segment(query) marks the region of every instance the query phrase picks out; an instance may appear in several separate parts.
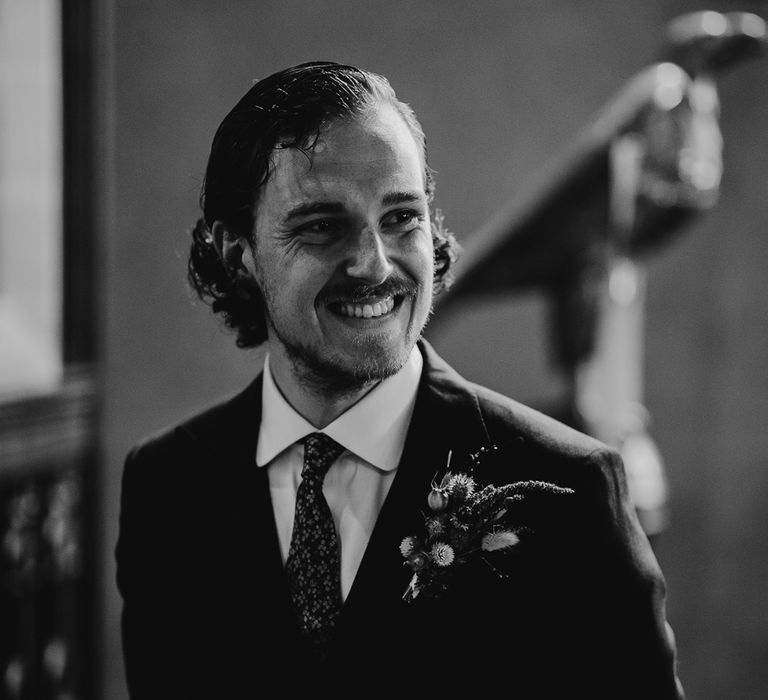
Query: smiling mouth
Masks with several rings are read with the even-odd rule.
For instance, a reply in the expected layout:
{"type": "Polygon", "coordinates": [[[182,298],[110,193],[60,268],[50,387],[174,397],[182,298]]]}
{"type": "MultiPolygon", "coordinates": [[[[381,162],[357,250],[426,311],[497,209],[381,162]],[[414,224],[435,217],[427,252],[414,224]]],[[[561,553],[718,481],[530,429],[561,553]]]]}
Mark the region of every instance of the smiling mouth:
{"type": "Polygon", "coordinates": [[[341,300],[333,302],[327,306],[330,310],[337,315],[350,318],[362,318],[366,319],[377,318],[384,316],[392,312],[395,307],[399,307],[404,297],[401,295],[395,295],[375,300],[368,300],[361,302],[345,301],[341,300]]]}

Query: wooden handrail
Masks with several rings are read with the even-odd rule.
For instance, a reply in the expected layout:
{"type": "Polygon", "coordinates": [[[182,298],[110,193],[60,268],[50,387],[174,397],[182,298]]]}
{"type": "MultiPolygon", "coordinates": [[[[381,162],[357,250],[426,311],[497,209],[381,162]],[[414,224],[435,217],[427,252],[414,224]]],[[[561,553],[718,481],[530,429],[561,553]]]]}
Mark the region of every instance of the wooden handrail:
{"type": "MultiPolygon", "coordinates": [[[[451,291],[438,301],[437,326],[456,302],[471,296],[502,293],[534,287],[545,288],[557,286],[568,268],[594,258],[594,247],[609,238],[608,221],[611,145],[624,134],[644,131],[644,136],[653,140],[662,120],[677,132],[684,131],[698,108],[696,88],[711,81],[713,76],[747,58],[761,53],[768,44],[764,20],[752,14],[703,12],[680,17],[669,24],[667,55],[676,61],[652,65],[628,81],[565,152],[546,168],[529,186],[515,195],[497,215],[467,237],[451,291]]],[[[679,185],[676,197],[644,198],[638,216],[639,227],[628,242],[636,253],[668,239],[695,214],[713,205],[717,193],[710,187],[698,187],[673,172],[670,186],[679,185]]]]}
{"type": "Polygon", "coordinates": [[[457,267],[455,284],[439,301],[432,329],[447,321],[462,300],[538,288],[551,298],[551,356],[566,379],[567,393],[556,415],[622,451],[630,490],[646,532],[656,534],[665,527],[667,494],[664,462],[647,431],[648,413],[643,404],[643,345],[645,278],[642,257],[660,249],[694,216],[716,204],[722,170],[722,139],[719,127],[719,104],[715,79],[721,71],[766,50],[766,24],[754,14],[701,12],[679,17],[668,26],[667,61],[650,66],[631,79],[605,107],[571,146],[493,219],[467,239],[464,254],[457,267]]]}

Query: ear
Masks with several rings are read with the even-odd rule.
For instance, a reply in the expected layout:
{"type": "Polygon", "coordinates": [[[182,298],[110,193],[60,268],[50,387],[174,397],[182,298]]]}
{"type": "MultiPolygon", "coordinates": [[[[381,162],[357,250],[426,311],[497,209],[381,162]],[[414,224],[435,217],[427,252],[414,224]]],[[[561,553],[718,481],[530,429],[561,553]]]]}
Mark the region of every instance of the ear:
{"type": "Polygon", "coordinates": [[[227,228],[223,222],[216,220],[213,225],[211,231],[215,246],[224,264],[234,278],[243,277],[252,279],[254,274],[253,265],[253,253],[249,241],[243,236],[227,228]]]}

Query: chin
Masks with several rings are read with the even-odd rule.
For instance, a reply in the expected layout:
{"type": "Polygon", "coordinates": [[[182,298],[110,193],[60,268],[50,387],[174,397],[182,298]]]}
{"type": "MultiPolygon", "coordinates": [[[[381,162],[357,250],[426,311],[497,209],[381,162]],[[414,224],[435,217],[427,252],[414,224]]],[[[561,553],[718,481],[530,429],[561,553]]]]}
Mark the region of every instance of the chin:
{"type": "Polygon", "coordinates": [[[394,347],[386,343],[386,347],[372,339],[368,342],[362,343],[346,352],[326,352],[305,348],[292,348],[290,355],[293,362],[294,372],[306,383],[320,392],[339,393],[346,393],[387,378],[397,373],[407,361],[413,345],[398,344],[394,347]]]}
{"type": "Polygon", "coordinates": [[[409,352],[402,348],[383,351],[378,347],[367,350],[361,349],[349,356],[329,356],[323,364],[327,372],[341,377],[346,376],[350,382],[365,383],[382,380],[397,373],[403,366],[408,358],[409,352]]]}
{"type": "Polygon", "coordinates": [[[399,371],[407,361],[416,342],[416,338],[400,338],[394,341],[390,338],[367,337],[353,348],[346,363],[354,373],[380,373],[380,378],[385,378],[399,371]]]}

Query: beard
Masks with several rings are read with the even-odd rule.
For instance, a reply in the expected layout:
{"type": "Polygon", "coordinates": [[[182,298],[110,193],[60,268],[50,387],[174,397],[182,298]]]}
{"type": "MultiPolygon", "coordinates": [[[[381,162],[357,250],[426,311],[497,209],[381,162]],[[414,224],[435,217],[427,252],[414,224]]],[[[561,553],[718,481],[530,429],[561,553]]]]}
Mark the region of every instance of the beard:
{"type": "MultiPolygon", "coordinates": [[[[294,377],[303,385],[318,395],[341,397],[354,394],[360,390],[394,375],[405,365],[416,342],[420,338],[429,317],[431,310],[421,325],[410,330],[403,343],[394,350],[387,348],[387,334],[366,334],[352,340],[354,350],[351,356],[328,345],[308,342],[292,333],[285,332],[274,321],[270,309],[270,300],[266,297],[264,307],[269,331],[282,345],[290,362],[294,377]]],[[[404,277],[394,277],[375,287],[358,285],[337,285],[324,290],[318,299],[318,304],[326,305],[338,299],[352,298],[359,300],[390,295],[403,297],[401,303],[425,293],[414,281],[404,277]]]]}
{"type": "Polygon", "coordinates": [[[355,393],[361,389],[395,374],[403,367],[408,358],[413,343],[408,344],[407,352],[383,355],[374,337],[358,344],[360,358],[354,361],[328,349],[323,349],[284,337],[270,322],[270,327],[283,346],[291,363],[293,373],[296,378],[315,393],[322,395],[344,396],[355,393]]]}

